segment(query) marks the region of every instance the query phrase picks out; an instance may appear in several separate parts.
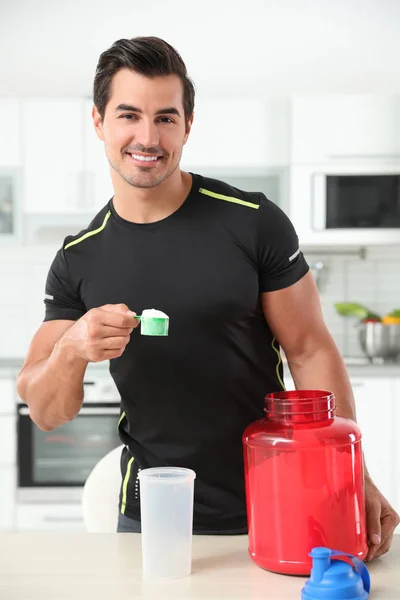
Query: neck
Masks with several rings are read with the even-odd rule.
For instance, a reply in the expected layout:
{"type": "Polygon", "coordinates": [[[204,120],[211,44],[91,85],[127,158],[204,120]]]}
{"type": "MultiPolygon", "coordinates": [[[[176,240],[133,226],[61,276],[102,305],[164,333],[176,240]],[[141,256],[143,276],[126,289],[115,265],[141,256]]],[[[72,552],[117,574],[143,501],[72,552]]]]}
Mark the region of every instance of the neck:
{"type": "Polygon", "coordinates": [[[178,168],[174,173],[157,186],[153,188],[137,188],[130,185],[120,178],[119,181],[113,181],[114,189],[115,193],[113,199],[114,208],[120,217],[128,221],[136,223],[152,223],[163,219],[169,216],[179,208],[184,202],[190,190],[192,183],[192,176],[188,173],[182,171],[178,168]]]}

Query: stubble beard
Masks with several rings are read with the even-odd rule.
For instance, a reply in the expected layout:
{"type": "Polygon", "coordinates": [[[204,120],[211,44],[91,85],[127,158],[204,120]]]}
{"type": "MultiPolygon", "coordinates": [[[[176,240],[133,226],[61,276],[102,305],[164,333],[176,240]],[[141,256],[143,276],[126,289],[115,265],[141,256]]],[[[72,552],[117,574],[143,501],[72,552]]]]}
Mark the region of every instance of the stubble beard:
{"type": "Polygon", "coordinates": [[[182,154],[182,149],[175,163],[171,165],[170,169],[165,173],[157,175],[152,173],[153,168],[149,167],[149,168],[137,166],[136,165],[132,168],[138,170],[143,174],[141,175],[129,172],[121,166],[122,165],[111,160],[107,153],[107,158],[110,165],[126,183],[133,187],[141,189],[149,189],[157,187],[159,185],[173,174],[179,166],[182,154]]]}

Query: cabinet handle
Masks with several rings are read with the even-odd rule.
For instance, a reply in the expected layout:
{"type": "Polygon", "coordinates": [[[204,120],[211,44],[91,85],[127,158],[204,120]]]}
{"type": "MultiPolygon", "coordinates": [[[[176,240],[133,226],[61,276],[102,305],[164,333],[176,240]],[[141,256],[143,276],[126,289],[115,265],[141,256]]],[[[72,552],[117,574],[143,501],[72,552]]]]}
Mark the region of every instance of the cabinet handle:
{"type": "Polygon", "coordinates": [[[327,155],[328,158],[335,159],[358,159],[362,158],[375,159],[398,159],[400,156],[400,154],[396,153],[384,153],[380,154],[366,153],[358,153],[356,154],[333,154],[327,155]]]}
{"type": "Polygon", "coordinates": [[[69,517],[61,517],[63,518],[58,517],[46,516],[42,519],[46,522],[52,522],[50,523],[60,522],[83,522],[83,519],[78,517],[73,517],[67,518],[69,517]]]}

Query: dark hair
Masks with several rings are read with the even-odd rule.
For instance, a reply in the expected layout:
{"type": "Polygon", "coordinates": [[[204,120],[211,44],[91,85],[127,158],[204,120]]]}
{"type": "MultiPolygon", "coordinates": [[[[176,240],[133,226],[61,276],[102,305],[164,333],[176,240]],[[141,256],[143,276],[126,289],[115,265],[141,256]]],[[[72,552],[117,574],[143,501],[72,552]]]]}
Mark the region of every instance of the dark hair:
{"type": "Polygon", "coordinates": [[[186,125],[193,112],[195,91],[193,83],[187,74],[186,66],[178,52],[165,41],[157,37],[138,37],[118,40],[108,49],[101,54],[96,69],[93,87],[93,100],[103,120],[105,111],[110,95],[110,90],[113,77],[121,68],[126,68],[148,77],[165,76],[173,74],[178,76],[181,80],[183,85],[183,102],[186,125]]]}

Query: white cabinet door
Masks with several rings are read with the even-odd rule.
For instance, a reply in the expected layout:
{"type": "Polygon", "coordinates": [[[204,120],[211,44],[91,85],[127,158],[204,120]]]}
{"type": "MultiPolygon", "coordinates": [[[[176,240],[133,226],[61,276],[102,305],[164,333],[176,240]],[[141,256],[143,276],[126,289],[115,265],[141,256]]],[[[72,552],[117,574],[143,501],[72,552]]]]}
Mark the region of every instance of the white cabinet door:
{"type": "Polygon", "coordinates": [[[0,99],[0,167],[16,167],[21,166],[21,146],[20,141],[21,137],[20,130],[20,102],[16,99],[0,99]]]}
{"type": "Polygon", "coordinates": [[[213,98],[199,97],[196,101],[193,126],[187,143],[183,150],[182,169],[194,169],[205,167],[236,167],[240,168],[253,167],[282,166],[288,164],[289,152],[289,106],[283,102],[277,101],[268,102],[262,98],[213,98]]]}
{"type": "Polygon", "coordinates": [[[363,447],[366,464],[372,479],[383,494],[395,508],[399,509],[396,493],[396,482],[395,459],[396,450],[395,419],[394,379],[381,377],[367,377],[361,378],[351,377],[351,382],[355,398],[357,415],[357,420],[363,435],[363,447]]]}
{"type": "MultiPolygon", "coordinates": [[[[393,423],[395,435],[396,443],[395,465],[396,465],[395,479],[396,485],[396,503],[395,508],[400,515],[400,377],[394,379],[394,410],[393,423]]],[[[400,525],[397,529],[397,532],[400,533],[400,525]]]]}
{"type": "Polygon", "coordinates": [[[15,466],[4,466],[0,465],[0,491],[1,489],[0,498],[0,531],[10,531],[14,529],[15,506],[16,486],[16,470],[15,466]]]}
{"type": "Polygon", "coordinates": [[[12,465],[16,464],[16,443],[17,439],[16,432],[16,415],[0,415],[0,466],[7,465],[12,465]]]}
{"type": "Polygon", "coordinates": [[[91,114],[93,103],[87,99],[84,103],[84,168],[85,176],[84,199],[84,204],[89,212],[97,213],[112,197],[114,193],[110,173],[110,166],[106,157],[104,147],[104,143],[97,137],[94,128],[91,114]]]}
{"type": "Polygon", "coordinates": [[[400,96],[345,95],[305,96],[294,97],[292,101],[292,152],[291,161],[296,164],[325,162],[345,158],[361,158],[372,159],[400,157],[400,96]]]}
{"type": "Polygon", "coordinates": [[[80,212],[82,204],[84,176],[83,169],[83,112],[81,99],[35,99],[23,101],[22,120],[24,147],[24,209],[26,213],[46,214],[80,212]]]}
{"type": "Polygon", "coordinates": [[[22,260],[18,260],[18,253],[10,254],[9,259],[1,261],[0,268],[0,280],[1,284],[0,305],[0,358],[20,357],[25,355],[27,349],[26,330],[26,321],[24,312],[26,291],[25,284],[25,266],[22,260]]]}
{"type": "Polygon", "coordinates": [[[5,379],[0,379],[0,419],[2,415],[14,415],[16,410],[16,395],[15,386],[16,384],[14,379],[5,379]]]}
{"type": "Polygon", "coordinates": [[[21,504],[17,506],[16,513],[16,531],[34,531],[38,532],[43,531],[67,531],[72,532],[85,531],[81,504],[69,504],[21,504]]]}

